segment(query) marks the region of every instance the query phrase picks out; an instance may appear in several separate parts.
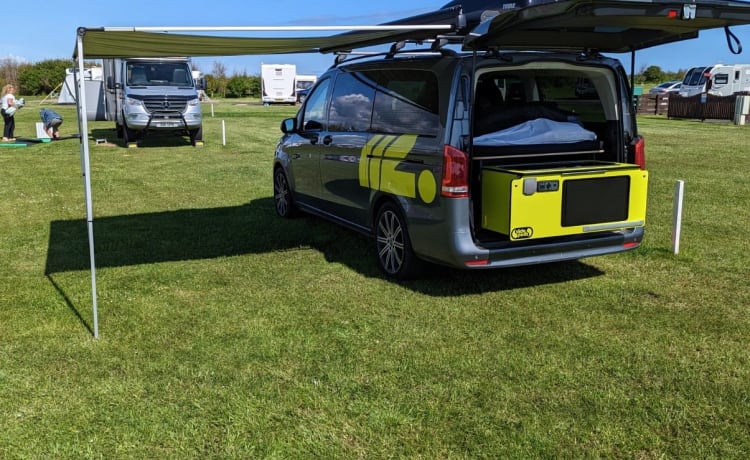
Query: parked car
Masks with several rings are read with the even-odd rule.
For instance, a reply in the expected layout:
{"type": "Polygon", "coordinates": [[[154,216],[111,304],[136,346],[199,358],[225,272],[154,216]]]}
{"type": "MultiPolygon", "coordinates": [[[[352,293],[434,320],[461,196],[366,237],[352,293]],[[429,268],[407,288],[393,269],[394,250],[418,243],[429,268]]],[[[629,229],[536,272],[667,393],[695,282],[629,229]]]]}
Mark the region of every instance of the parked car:
{"type": "Polygon", "coordinates": [[[680,81],[669,81],[660,84],[650,89],[648,93],[650,95],[664,95],[668,94],[679,93],[682,82],[680,81]]]}

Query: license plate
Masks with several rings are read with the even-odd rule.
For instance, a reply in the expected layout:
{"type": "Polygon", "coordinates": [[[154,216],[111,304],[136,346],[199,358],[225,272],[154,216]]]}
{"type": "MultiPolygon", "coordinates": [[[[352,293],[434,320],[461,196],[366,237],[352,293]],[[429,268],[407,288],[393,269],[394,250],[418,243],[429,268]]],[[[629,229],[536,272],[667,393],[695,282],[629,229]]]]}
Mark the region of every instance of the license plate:
{"type": "Polygon", "coordinates": [[[181,126],[181,123],[177,122],[171,122],[167,121],[165,122],[156,122],[155,125],[159,127],[177,127],[181,126]]]}

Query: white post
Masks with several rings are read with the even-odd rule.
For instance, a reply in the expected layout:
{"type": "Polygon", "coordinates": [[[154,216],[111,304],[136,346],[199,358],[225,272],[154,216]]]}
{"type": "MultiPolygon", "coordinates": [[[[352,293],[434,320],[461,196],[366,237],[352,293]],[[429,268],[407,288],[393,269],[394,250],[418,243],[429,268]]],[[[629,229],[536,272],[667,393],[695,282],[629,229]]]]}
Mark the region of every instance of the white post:
{"type": "Polygon", "coordinates": [[[684,180],[678,180],[675,186],[673,216],[673,224],[672,247],[673,254],[677,255],[679,252],[681,231],[682,213],[684,194],[684,180]]]}
{"type": "Polygon", "coordinates": [[[222,145],[225,146],[226,144],[226,133],[225,122],[226,121],[222,120],[222,145]]]}
{"type": "Polygon", "coordinates": [[[211,116],[213,119],[214,115],[214,106],[212,102],[211,107],[211,116]]]}

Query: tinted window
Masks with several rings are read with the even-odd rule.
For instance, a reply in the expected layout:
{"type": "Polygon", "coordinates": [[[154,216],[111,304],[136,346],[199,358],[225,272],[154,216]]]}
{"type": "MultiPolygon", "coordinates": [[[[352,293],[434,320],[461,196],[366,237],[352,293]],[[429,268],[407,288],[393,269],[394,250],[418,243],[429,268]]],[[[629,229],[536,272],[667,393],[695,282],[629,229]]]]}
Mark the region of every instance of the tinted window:
{"type": "Polygon", "coordinates": [[[329,116],[329,131],[368,131],[370,127],[375,90],[371,83],[366,83],[362,76],[356,73],[341,72],[336,79],[332,95],[329,116]]]}
{"type": "Polygon", "coordinates": [[[377,132],[390,133],[405,133],[436,136],[439,128],[438,106],[439,107],[437,79],[433,73],[427,71],[413,70],[397,70],[384,70],[366,71],[366,76],[377,86],[372,119],[372,129],[377,132]]]}
{"type": "Polygon", "coordinates": [[[319,84],[312,92],[306,100],[306,102],[301,124],[303,131],[324,129],[326,125],[325,121],[326,105],[326,100],[330,79],[326,79],[319,84]]]}

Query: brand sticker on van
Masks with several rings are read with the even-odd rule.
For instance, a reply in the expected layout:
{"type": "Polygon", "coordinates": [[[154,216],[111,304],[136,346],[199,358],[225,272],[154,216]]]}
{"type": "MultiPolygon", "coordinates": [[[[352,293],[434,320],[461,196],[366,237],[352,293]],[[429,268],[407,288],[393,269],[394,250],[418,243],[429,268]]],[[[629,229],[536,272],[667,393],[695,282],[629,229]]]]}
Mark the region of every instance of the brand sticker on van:
{"type": "Polygon", "coordinates": [[[418,136],[410,134],[401,136],[381,135],[374,135],[361,150],[359,166],[359,182],[361,186],[410,198],[419,198],[427,204],[431,203],[435,200],[437,193],[437,182],[431,171],[427,169],[417,173],[397,169],[407,156],[416,143],[418,136]]]}
{"type": "Polygon", "coordinates": [[[511,230],[511,239],[515,240],[532,238],[533,234],[533,228],[529,227],[519,227],[511,230]]]}

